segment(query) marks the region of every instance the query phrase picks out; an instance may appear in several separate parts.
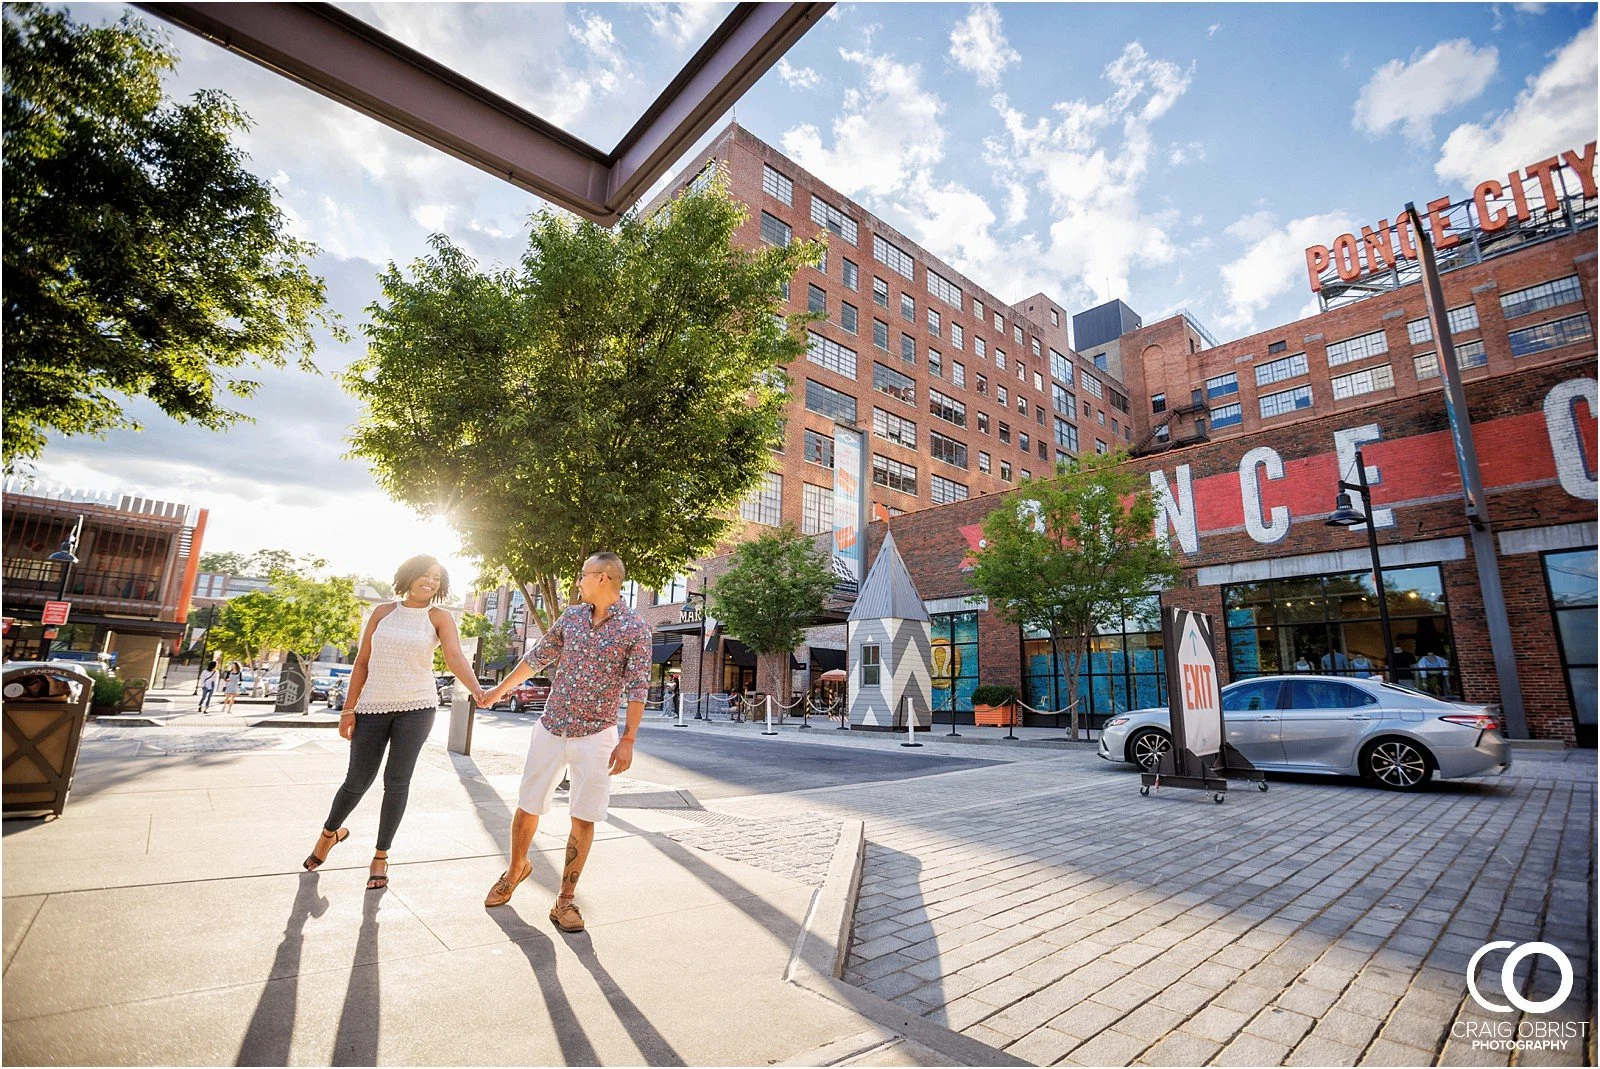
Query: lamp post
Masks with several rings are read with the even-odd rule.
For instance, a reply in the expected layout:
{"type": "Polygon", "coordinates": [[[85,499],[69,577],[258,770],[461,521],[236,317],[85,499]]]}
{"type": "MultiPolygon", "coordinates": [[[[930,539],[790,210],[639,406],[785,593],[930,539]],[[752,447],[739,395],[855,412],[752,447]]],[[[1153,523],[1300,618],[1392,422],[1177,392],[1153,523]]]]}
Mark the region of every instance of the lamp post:
{"type": "MultiPolygon", "coordinates": [[[[707,653],[706,646],[706,626],[708,578],[702,574],[702,586],[699,592],[686,589],[686,598],[700,598],[699,619],[699,651],[697,663],[696,690],[697,698],[696,719],[704,719],[703,712],[705,704],[705,696],[703,688],[704,667],[707,653]]],[[[699,570],[691,566],[688,570],[691,574],[699,570]]]]}
{"type": "Polygon", "coordinates": [[[1378,603],[1384,647],[1384,678],[1393,683],[1393,655],[1394,647],[1375,526],[1371,521],[1373,511],[1372,500],[1362,452],[1359,448],[1355,451],[1355,462],[1358,482],[1353,483],[1340,479],[1335,511],[1325,521],[1326,526],[1347,528],[1365,524],[1376,593],[1378,603]],[[1352,507],[1350,492],[1358,493],[1363,507],[1360,513],[1352,507]]]}
{"type": "MultiPolygon", "coordinates": [[[[75,553],[85,518],[80,514],[70,536],[59,544],[58,550],[50,555],[47,560],[62,564],[62,572],[56,601],[65,601],[71,570],[79,561],[75,553]]],[[[43,660],[49,661],[53,640],[47,637],[43,641],[43,660]]]]}

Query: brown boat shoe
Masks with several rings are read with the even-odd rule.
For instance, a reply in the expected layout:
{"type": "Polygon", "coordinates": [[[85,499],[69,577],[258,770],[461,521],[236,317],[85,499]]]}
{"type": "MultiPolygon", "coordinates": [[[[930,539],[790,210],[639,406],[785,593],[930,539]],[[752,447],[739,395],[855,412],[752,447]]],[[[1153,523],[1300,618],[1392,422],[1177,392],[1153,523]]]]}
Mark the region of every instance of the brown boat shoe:
{"type": "Polygon", "coordinates": [[[486,907],[496,907],[508,904],[517,886],[531,874],[533,865],[528,859],[526,869],[513,879],[512,875],[514,867],[507,870],[496,882],[492,887],[484,903],[486,907]]]}
{"type": "Polygon", "coordinates": [[[584,920],[578,908],[571,899],[563,900],[558,897],[549,914],[550,919],[562,932],[573,933],[583,931],[585,926],[584,920]]]}

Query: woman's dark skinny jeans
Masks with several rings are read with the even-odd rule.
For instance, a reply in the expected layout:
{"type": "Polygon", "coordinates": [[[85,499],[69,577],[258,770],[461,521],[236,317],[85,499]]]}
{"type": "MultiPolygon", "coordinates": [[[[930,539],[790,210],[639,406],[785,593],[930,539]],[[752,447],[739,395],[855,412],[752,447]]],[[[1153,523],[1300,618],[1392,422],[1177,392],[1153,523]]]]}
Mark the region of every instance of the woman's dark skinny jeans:
{"type": "Polygon", "coordinates": [[[335,832],[355,808],[376,777],[381,761],[384,769],[383,795],[376,849],[387,852],[407,806],[410,782],[421,749],[428,738],[437,709],[429,708],[393,713],[356,713],[348,770],[345,780],[336,794],[324,829],[335,832]],[[387,762],[382,761],[386,746],[388,750],[387,762]]]}

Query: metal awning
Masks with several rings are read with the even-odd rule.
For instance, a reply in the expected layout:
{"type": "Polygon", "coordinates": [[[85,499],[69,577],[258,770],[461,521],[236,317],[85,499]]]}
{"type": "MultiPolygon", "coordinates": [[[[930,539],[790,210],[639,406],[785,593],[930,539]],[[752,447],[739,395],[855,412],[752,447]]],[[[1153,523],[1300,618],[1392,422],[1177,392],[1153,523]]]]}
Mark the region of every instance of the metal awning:
{"type": "Polygon", "coordinates": [[[724,647],[729,658],[739,667],[757,668],[758,660],[757,654],[736,639],[730,638],[724,638],[724,647]]]}
{"type": "Polygon", "coordinates": [[[652,648],[653,654],[651,663],[662,664],[668,661],[681,650],[683,644],[681,640],[654,644],[652,648]]]}
{"type": "Polygon", "coordinates": [[[139,3],[136,7],[200,36],[395,129],[586,218],[607,225],[615,223],[709,128],[832,7],[832,3],[740,3],[610,152],[603,151],[333,5],[324,3],[139,3]]]}

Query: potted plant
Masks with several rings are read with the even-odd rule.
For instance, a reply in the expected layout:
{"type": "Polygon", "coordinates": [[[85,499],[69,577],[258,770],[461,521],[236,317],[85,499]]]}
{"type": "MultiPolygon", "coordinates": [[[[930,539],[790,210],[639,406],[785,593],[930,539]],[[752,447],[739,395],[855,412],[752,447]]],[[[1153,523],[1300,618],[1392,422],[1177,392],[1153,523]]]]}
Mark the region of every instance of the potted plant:
{"type": "Polygon", "coordinates": [[[116,713],[123,699],[126,688],[124,682],[107,671],[91,670],[90,674],[93,678],[93,695],[91,705],[91,714],[95,716],[112,715],[116,713]]]}
{"type": "Polygon", "coordinates": [[[1006,726],[1018,722],[1015,704],[1018,698],[1017,690],[1009,686],[993,684],[983,684],[974,689],[972,696],[974,721],[977,726],[1006,726]]]}

